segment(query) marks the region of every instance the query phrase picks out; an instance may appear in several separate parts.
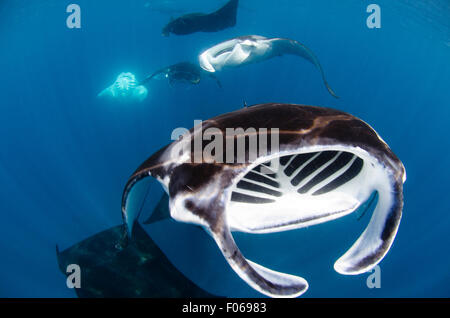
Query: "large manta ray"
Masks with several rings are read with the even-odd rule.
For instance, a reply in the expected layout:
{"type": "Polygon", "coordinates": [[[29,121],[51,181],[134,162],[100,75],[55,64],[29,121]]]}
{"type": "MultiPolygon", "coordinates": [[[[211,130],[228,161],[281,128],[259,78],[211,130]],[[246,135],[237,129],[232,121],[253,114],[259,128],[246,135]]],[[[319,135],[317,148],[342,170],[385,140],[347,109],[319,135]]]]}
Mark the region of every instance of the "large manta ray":
{"type": "Polygon", "coordinates": [[[231,27],[235,26],[236,22],[237,9],[238,5],[238,0],[231,0],[218,10],[210,14],[196,13],[187,14],[171,21],[163,28],[162,33],[165,36],[169,36],[171,33],[179,35],[184,35],[199,32],[216,32],[231,27]]]}
{"type": "Polygon", "coordinates": [[[291,39],[281,38],[268,38],[257,35],[248,35],[234,38],[220,43],[206,50],[199,55],[199,63],[202,68],[209,72],[215,72],[224,69],[237,67],[253,63],[261,62],[278,56],[287,55],[285,54],[300,56],[313,64],[320,72],[324,83],[329,93],[334,97],[338,98],[327,82],[323,69],[318,59],[310,48],[299,42],[291,39]]]}
{"type": "Polygon", "coordinates": [[[211,235],[234,271],[253,288],[266,295],[274,297],[297,297],[306,291],[308,284],[303,278],[268,269],[245,258],[235,243],[231,231],[238,231],[250,233],[267,233],[295,229],[328,221],[344,216],[354,211],[377,192],[378,198],[377,204],[367,228],[348,251],[336,261],[334,267],[337,272],[348,275],[358,274],[368,271],[383,259],[395,238],[401,217],[403,204],[403,183],[406,178],[404,166],[381,138],[368,124],[349,114],[328,108],[288,104],[263,104],[245,108],[210,119],[193,128],[180,139],[158,151],[142,164],[130,178],[124,189],[122,205],[123,218],[130,236],[137,215],[128,208],[130,190],[143,178],[150,176],[158,179],[169,195],[170,216],[176,220],[203,226],[211,235]],[[222,154],[228,160],[221,162],[216,155],[222,155],[217,146],[213,157],[211,145],[220,142],[227,145],[222,154]],[[239,160],[239,152],[233,152],[236,143],[244,153],[244,160],[239,160]],[[257,149],[245,141],[257,136],[257,149]],[[264,148],[265,140],[270,139],[271,149],[264,148]],[[225,134],[229,128],[237,129],[233,135],[225,134]],[[278,147],[274,150],[271,146],[275,144],[278,137],[278,147]]]}

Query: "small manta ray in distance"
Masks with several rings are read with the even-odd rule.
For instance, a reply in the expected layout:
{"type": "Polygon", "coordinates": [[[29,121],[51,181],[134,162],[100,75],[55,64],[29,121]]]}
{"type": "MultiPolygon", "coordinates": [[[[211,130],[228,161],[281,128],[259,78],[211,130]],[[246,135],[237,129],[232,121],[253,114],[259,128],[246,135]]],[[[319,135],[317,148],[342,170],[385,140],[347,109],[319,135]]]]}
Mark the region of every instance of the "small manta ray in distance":
{"type": "Polygon", "coordinates": [[[203,76],[207,76],[215,80],[218,86],[222,87],[220,82],[215,75],[205,71],[198,65],[193,63],[187,62],[181,62],[176,64],[165,67],[159,70],[148,76],[140,82],[140,85],[144,85],[148,83],[151,79],[168,79],[170,86],[177,82],[182,82],[192,84],[194,85],[199,84],[203,76]]]}

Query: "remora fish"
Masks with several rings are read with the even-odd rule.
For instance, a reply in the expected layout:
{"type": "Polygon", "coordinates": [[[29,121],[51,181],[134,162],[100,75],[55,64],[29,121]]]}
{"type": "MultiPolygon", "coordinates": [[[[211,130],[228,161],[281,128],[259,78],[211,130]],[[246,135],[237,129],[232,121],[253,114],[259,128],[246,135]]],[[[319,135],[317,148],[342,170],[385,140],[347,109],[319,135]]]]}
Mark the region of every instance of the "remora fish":
{"type": "MultiPolygon", "coordinates": [[[[382,260],[390,248],[398,230],[403,206],[403,184],[406,179],[405,167],[381,138],[368,124],[349,114],[328,108],[288,104],[264,104],[245,108],[204,121],[201,127],[195,127],[181,139],[170,144],[157,152],[142,164],[130,178],[124,189],[122,203],[122,216],[130,235],[137,216],[127,209],[130,190],[142,179],[151,176],[158,179],[169,195],[170,214],[175,220],[203,226],[211,235],[231,267],[242,279],[259,292],[272,297],[297,297],[306,291],[308,284],[303,278],[271,270],[248,260],[244,257],[235,243],[230,231],[240,231],[250,233],[267,233],[295,229],[328,221],[344,216],[354,211],[377,192],[378,201],[367,228],[348,251],[336,261],[334,268],[338,273],[350,275],[359,274],[369,270],[382,260]],[[206,149],[211,150],[211,142],[200,143],[200,150],[195,147],[196,138],[212,131],[225,133],[226,129],[241,127],[245,131],[230,137],[237,143],[256,135],[258,139],[259,151],[245,143],[245,160],[239,163],[233,148],[224,148],[224,157],[233,159],[231,163],[225,163],[204,155],[206,149]],[[252,132],[251,127],[273,129],[278,128],[279,149],[263,151],[261,146],[262,130],[252,132]],[[199,155],[202,160],[199,164],[195,159],[199,155]],[[272,163],[274,159],[279,160],[279,164],[272,163]]],[[[224,144],[228,138],[226,134],[221,140],[224,144]]],[[[276,134],[271,131],[270,140],[276,134]]]]}

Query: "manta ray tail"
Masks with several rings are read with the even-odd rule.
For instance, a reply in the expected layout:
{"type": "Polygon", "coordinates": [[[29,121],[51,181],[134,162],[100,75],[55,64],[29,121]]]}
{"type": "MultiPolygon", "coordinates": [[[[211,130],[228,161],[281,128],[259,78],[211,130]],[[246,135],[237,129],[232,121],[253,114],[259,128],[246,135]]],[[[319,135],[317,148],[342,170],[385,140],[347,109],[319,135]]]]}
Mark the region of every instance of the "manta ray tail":
{"type": "Polygon", "coordinates": [[[316,66],[316,67],[320,72],[324,83],[329,93],[336,98],[340,98],[335,93],[330,86],[327,81],[322,67],[318,59],[312,51],[308,47],[297,41],[289,39],[283,39],[274,39],[273,42],[274,46],[278,48],[280,52],[284,52],[284,54],[291,54],[299,56],[304,58],[309,61],[316,66]]]}
{"type": "Polygon", "coordinates": [[[378,187],[378,200],[377,205],[368,226],[360,237],[346,253],[335,262],[334,267],[337,272],[347,275],[354,275],[366,272],[371,269],[382,260],[390,248],[396,235],[402,214],[403,202],[403,185],[401,181],[392,181],[390,186],[385,185],[378,187]]]}
{"type": "Polygon", "coordinates": [[[274,271],[252,262],[246,259],[241,253],[234,240],[228,227],[225,227],[217,231],[212,231],[212,235],[227,261],[234,271],[246,282],[254,289],[270,297],[297,297],[304,293],[308,287],[307,281],[300,277],[274,271]]]}
{"type": "Polygon", "coordinates": [[[208,76],[214,80],[215,80],[219,88],[222,88],[222,85],[220,81],[214,74],[208,73],[208,76]]]}

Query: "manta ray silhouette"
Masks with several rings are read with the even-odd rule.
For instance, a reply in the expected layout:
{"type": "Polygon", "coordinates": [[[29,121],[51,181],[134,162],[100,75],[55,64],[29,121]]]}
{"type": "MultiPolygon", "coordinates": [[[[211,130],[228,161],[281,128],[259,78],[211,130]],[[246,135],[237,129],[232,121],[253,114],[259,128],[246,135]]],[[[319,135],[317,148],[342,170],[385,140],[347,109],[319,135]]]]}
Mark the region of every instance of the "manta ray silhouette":
{"type": "Polygon", "coordinates": [[[168,36],[172,33],[178,35],[185,35],[197,32],[216,32],[231,27],[235,26],[236,22],[237,9],[238,5],[238,0],[231,0],[218,10],[210,14],[196,13],[187,14],[171,21],[163,28],[162,33],[164,36],[168,36]]]}
{"type": "Polygon", "coordinates": [[[290,230],[334,220],[355,211],[377,192],[378,200],[368,226],[352,246],[334,265],[335,270],[341,274],[352,275],[368,271],[381,261],[391,247],[399,226],[403,205],[403,184],[406,179],[405,167],[381,138],[368,124],[349,114],[328,108],[288,104],[263,104],[245,108],[210,119],[193,128],[180,139],[161,149],[144,162],[129,179],[124,189],[122,203],[122,214],[127,233],[131,235],[137,215],[128,207],[130,190],[141,180],[149,176],[156,178],[169,195],[170,216],[175,220],[200,225],[210,234],[233,270],[255,290],[272,297],[296,297],[307,291],[308,283],[303,278],[271,270],[248,260],[242,255],[233,238],[231,230],[258,234],[290,230]],[[224,147],[223,156],[234,160],[223,162],[213,157],[202,157],[206,149],[210,149],[213,141],[233,145],[244,141],[244,160],[237,162],[234,147],[224,147]],[[264,145],[262,130],[255,131],[250,128],[267,128],[265,137],[277,135],[271,129],[278,132],[278,149],[262,149],[264,145]],[[200,143],[200,148],[195,146],[196,138],[212,131],[223,133],[200,143]],[[244,130],[230,137],[225,134],[227,129],[240,127],[244,130]],[[255,148],[245,141],[253,136],[258,138],[255,148]],[[194,160],[200,154],[201,162],[194,160]]]}
{"type": "Polygon", "coordinates": [[[140,85],[144,85],[148,83],[151,79],[160,79],[164,78],[169,80],[170,86],[177,82],[185,82],[194,85],[199,84],[203,76],[206,76],[214,79],[219,87],[222,87],[220,82],[214,74],[205,71],[197,64],[189,62],[181,62],[163,68],[153,73],[140,82],[140,85]]]}

